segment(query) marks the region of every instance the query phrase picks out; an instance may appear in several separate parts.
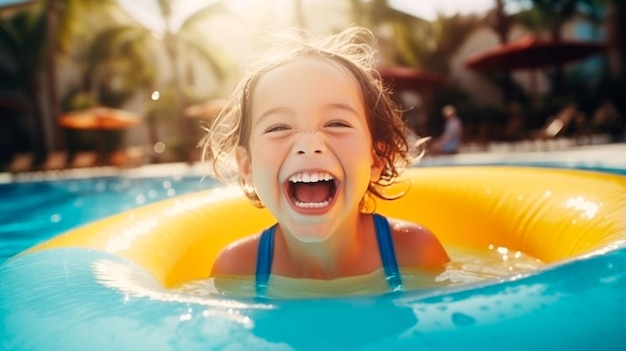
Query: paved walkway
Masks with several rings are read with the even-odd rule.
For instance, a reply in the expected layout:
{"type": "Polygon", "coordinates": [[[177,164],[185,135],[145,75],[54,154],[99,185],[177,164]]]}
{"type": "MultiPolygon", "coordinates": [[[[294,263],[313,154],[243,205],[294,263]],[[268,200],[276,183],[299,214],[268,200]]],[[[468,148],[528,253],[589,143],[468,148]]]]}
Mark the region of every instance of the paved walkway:
{"type": "Polygon", "coordinates": [[[454,155],[439,156],[433,157],[426,156],[417,164],[421,166],[458,165],[481,164],[516,164],[539,163],[547,163],[551,162],[561,164],[569,164],[578,166],[595,167],[607,167],[619,169],[626,169],[626,143],[616,143],[614,144],[594,145],[569,147],[561,150],[539,151],[504,151],[492,150],[484,152],[465,152],[454,155]]]}

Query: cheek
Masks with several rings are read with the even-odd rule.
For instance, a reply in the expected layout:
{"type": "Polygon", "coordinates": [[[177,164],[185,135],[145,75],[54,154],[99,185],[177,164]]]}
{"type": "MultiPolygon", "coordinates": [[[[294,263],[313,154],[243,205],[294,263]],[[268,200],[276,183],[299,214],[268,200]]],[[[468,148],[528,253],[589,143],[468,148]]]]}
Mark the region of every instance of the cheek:
{"type": "Polygon", "coordinates": [[[341,141],[334,146],[335,152],[340,153],[344,159],[353,164],[366,166],[369,167],[372,162],[372,146],[370,140],[366,138],[359,139],[354,139],[341,141]]]}
{"type": "Polygon", "coordinates": [[[273,163],[277,162],[279,158],[284,158],[284,151],[286,148],[282,143],[274,142],[266,140],[260,141],[254,142],[250,144],[251,153],[253,157],[253,160],[258,160],[257,163],[260,164],[264,162],[268,162],[273,163]]]}
{"type": "Polygon", "coordinates": [[[271,175],[276,174],[284,158],[284,153],[280,145],[275,145],[271,143],[257,143],[250,143],[253,174],[256,181],[261,180],[271,175]]]}

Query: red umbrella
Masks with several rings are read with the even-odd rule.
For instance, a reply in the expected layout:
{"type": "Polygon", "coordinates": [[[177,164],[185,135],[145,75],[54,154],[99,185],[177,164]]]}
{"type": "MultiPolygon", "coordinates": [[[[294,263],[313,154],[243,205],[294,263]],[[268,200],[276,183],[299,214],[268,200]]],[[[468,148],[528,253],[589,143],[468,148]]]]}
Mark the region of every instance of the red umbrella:
{"type": "Polygon", "coordinates": [[[72,129],[91,130],[108,130],[123,129],[140,125],[143,121],[138,114],[128,111],[106,107],[95,107],[87,109],[72,111],[61,116],[58,122],[61,126],[72,129]]]}
{"type": "MultiPolygon", "coordinates": [[[[469,68],[484,71],[506,71],[522,69],[531,69],[535,70],[542,67],[559,66],[586,58],[604,51],[606,47],[603,43],[568,39],[555,40],[538,38],[534,36],[525,36],[518,40],[475,54],[465,61],[465,65],[469,68]]],[[[536,104],[538,97],[536,84],[536,72],[530,75],[530,85],[531,95],[536,104]]]]}
{"type": "Polygon", "coordinates": [[[446,78],[437,73],[419,70],[411,67],[395,66],[383,67],[377,69],[383,81],[392,86],[394,90],[416,90],[441,86],[446,83],[446,78]]]}
{"type": "Polygon", "coordinates": [[[105,148],[104,131],[111,130],[119,130],[134,127],[142,124],[143,120],[140,115],[129,111],[107,107],[98,106],[96,107],[72,111],[64,114],[59,118],[58,123],[65,128],[81,130],[94,130],[98,132],[97,139],[99,152],[101,158],[105,153],[105,148]]]}
{"type": "Polygon", "coordinates": [[[570,40],[558,40],[543,39],[532,36],[527,36],[515,41],[511,42],[486,51],[480,52],[470,57],[465,63],[468,68],[486,71],[495,70],[533,69],[543,67],[561,65],[583,59],[602,52],[607,48],[604,44],[597,42],[570,40]]]}

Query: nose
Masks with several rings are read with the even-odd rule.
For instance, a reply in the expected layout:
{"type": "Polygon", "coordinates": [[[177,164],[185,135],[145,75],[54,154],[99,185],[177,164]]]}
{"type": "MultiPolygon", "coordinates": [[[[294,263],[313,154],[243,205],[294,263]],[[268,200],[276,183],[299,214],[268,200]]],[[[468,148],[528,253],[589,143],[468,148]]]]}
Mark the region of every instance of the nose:
{"type": "Polygon", "coordinates": [[[326,146],[324,140],[323,133],[316,129],[317,130],[303,130],[299,133],[298,133],[294,148],[295,152],[299,155],[306,155],[321,154],[326,151],[326,146]]]}

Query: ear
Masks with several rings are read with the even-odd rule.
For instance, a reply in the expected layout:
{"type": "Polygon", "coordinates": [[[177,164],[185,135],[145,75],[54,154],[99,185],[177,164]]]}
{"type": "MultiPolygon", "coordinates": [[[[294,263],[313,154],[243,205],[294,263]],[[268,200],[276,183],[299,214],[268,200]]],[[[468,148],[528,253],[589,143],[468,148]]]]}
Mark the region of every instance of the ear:
{"type": "Polygon", "coordinates": [[[242,146],[238,146],[236,152],[236,159],[238,167],[240,177],[244,180],[247,186],[253,186],[252,168],[251,159],[248,150],[242,146]]]}
{"type": "Polygon", "coordinates": [[[384,163],[381,158],[377,155],[374,149],[372,149],[372,160],[370,172],[370,182],[376,182],[380,179],[382,172],[384,168],[384,163]]]}

